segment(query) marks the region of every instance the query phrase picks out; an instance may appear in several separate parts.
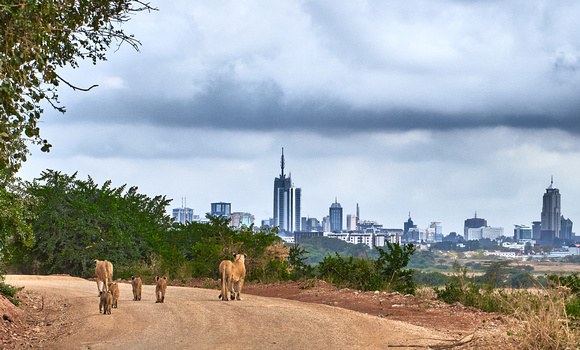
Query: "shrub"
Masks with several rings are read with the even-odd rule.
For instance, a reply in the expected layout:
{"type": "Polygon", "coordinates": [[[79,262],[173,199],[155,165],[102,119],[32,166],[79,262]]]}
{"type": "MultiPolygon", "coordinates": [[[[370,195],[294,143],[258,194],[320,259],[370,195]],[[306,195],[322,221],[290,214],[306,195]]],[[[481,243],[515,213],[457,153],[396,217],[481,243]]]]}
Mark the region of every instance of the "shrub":
{"type": "Polygon", "coordinates": [[[3,295],[11,302],[16,306],[20,306],[20,301],[16,296],[17,292],[21,291],[25,287],[18,287],[18,288],[11,285],[5,283],[2,276],[2,278],[0,281],[0,294],[3,295]]]}
{"type": "Polygon", "coordinates": [[[379,254],[379,259],[373,260],[367,258],[342,257],[336,252],[334,257],[328,254],[318,265],[320,278],[340,288],[347,287],[364,291],[375,290],[385,290],[396,291],[407,294],[414,294],[416,285],[413,279],[413,270],[409,269],[405,269],[411,256],[415,250],[412,244],[399,245],[386,242],[386,250],[379,247],[375,247],[379,254]]]}
{"type": "Polygon", "coordinates": [[[306,249],[302,248],[297,244],[289,248],[288,264],[290,269],[290,278],[295,281],[304,280],[310,279],[314,277],[314,268],[304,262],[308,258],[304,256],[309,253],[306,249]]]}

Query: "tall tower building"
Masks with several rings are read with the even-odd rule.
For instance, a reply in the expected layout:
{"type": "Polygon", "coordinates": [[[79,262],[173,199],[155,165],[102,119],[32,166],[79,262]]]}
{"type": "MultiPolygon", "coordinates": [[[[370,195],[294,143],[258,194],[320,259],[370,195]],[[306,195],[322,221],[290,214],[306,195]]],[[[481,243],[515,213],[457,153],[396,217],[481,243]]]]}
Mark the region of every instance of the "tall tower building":
{"type": "Polygon", "coordinates": [[[338,204],[337,199],[335,199],[335,202],[331,204],[330,208],[329,209],[330,227],[330,231],[333,232],[340,232],[342,231],[343,223],[343,209],[339,203],[338,204]]]}
{"type": "Polygon", "coordinates": [[[543,203],[541,215],[541,240],[552,240],[555,238],[560,238],[561,226],[561,197],[558,189],[553,187],[553,176],[550,185],[546,190],[546,192],[543,196],[543,203]]]}
{"type": "Polygon", "coordinates": [[[290,232],[300,231],[301,215],[300,217],[301,199],[301,189],[294,187],[291,180],[291,176],[286,177],[284,171],[285,163],[283,149],[282,147],[281,166],[281,173],[279,177],[275,178],[274,183],[273,214],[274,224],[275,227],[279,227],[280,231],[292,233],[290,232]]]}

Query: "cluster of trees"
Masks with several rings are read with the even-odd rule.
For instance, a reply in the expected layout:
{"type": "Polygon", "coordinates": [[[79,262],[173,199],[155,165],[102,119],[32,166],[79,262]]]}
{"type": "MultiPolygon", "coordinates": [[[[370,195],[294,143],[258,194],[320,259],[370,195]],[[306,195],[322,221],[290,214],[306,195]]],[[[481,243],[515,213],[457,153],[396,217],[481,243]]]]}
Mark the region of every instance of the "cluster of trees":
{"type": "Polygon", "coordinates": [[[176,223],[166,214],[166,208],[170,201],[163,196],[150,197],[139,193],[137,187],[126,187],[112,188],[110,180],[99,186],[90,177],[86,180],[77,179],[77,174],[69,175],[47,169],[37,180],[26,184],[26,193],[37,200],[36,204],[28,209],[34,217],[29,223],[35,235],[30,239],[12,239],[5,247],[7,267],[23,273],[64,273],[85,277],[93,275],[95,259],[112,261],[119,273],[127,275],[141,273],[139,267],[151,267],[171,278],[179,278],[203,276],[216,277],[219,261],[230,257],[238,251],[248,254],[248,277],[261,280],[268,272],[275,275],[275,270],[286,271],[283,267],[284,250],[275,250],[280,240],[275,231],[266,229],[254,233],[253,228],[233,229],[226,218],[210,217],[211,224],[190,223],[184,224],[176,223]]]}

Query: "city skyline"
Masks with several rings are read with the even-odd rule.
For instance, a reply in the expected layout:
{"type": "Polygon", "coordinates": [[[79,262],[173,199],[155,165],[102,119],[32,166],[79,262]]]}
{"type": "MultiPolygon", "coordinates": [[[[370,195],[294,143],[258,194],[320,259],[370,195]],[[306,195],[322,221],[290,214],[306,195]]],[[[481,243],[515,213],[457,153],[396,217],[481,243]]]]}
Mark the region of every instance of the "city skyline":
{"type": "Polygon", "coordinates": [[[441,222],[444,232],[463,232],[463,221],[477,211],[490,225],[513,229],[514,225],[541,220],[542,196],[552,174],[560,192],[563,215],[578,222],[580,190],[576,175],[580,172],[580,43],[579,3],[511,0],[499,2],[436,1],[378,2],[327,1],[279,2],[255,0],[232,3],[175,1],[153,3],[160,11],[139,14],[122,27],[142,42],[139,54],[126,45],[108,53],[108,60],[97,65],[82,61],[78,69],[59,69],[57,74],[78,87],[98,86],[87,92],[73,91],[64,85],[59,87],[59,98],[68,111],[63,115],[47,106],[39,124],[41,136],[54,145],[47,155],[34,146],[19,175],[30,181],[44,170],[52,169],[85,178],[90,175],[97,183],[128,184],[151,196],[162,194],[173,199],[172,208],[184,196],[197,213],[209,212],[209,202],[231,201],[233,210],[253,213],[257,221],[272,216],[272,179],[277,176],[281,146],[288,152],[287,168],[292,170],[292,179],[302,190],[301,216],[323,218],[337,196],[345,214],[354,214],[358,202],[362,220],[374,220],[386,227],[401,227],[410,213],[418,227],[426,227],[433,221],[441,222]]]}
{"type": "MultiPolygon", "coordinates": [[[[277,213],[282,213],[282,208],[278,203],[283,199],[289,203],[291,202],[288,190],[295,189],[290,177],[286,178],[285,171],[284,147],[282,153],[280,163],[281,171],[279,177],[275,178],[274,185],[274,207],[273,216],[256,221],[254,225],[259,226],[262,220],[269,220],[276,226],[280,227],[281,233],[290,233],[298,230],[298,224],[301,232],[307,230],[304,225],[309,219],[316,219],[321,225],[327,217],[329,224],[328,232],[340,232],[344,227],[343,223],[348,221],[348,217],[358,218],[360,209],[357,202],[356,209],[356,215],[344,213],[341,205],[336,197],[329,207],[328,215],[320,217],[300,216],[300,199],[298,199],[298,213],[293,222],[293,229],[286,229],[290,220],[283,226],[279,225],[280,220],[275,219],[277,213]]],[[[568,232],[568,237],[560,234],[563,221],[572,227],[573,221],[561,215],[561,197],[558,188],[554,188],[554,178],[552,174],[550,184],[543,196],[543,203],[540,221],[534,220],[529,223],[512,224],[517,229],[523,225],[531,228],[534,222],[541,223],[543,228],[540,235],[543,240],[550,241],[556,238],[570,239],[573,231],[568,232]],[[543,232],[549,229],[553,230],[551,234],[543,232]]],[[[371,218],[365,220],[375,221],[386,229],[398,229],[402,227],[405,236],[409,227],[421,230],[429,229],[437,223],[437,234],[442,237],[454,232],[468,240],[472,234],[468,234],[468,229],[478,229],[485,228],[489,229],[491,233],[479,233],[479,235],[488,236],[483,238],[497,237],[500,231],[504,237],[513,237],[511,227],[497,226],[489,225],[486,219],[478,216],[476,211],[472,218],[465,218],[462,231],[444,231],[440,222],[433,221],[427,226],[420,226],[413,223],[410,211],[407,220],[400,226],[386,226],[379,221],[371,218]]],[[[213,213],[215,204],[227,204],[221,202],[211,204],[213,213]]],[[[178,208],[173,208],[173,217],[178,208]]],[[[232,204],[227,202],[228,209],[232,204]]],[[[293,210],[285,209],[289,212],[293,210]]]]}

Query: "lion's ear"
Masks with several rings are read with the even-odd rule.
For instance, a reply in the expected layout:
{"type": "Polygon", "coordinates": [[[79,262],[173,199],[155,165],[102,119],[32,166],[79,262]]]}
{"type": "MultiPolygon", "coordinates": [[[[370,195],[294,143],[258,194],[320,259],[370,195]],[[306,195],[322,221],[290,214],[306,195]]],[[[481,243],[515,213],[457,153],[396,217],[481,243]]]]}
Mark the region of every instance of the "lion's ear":
{"type": "Polygon", "coordinates": [[[233,256],[235,259],[237,255],[237,253],[234,253],[233,256]]]}
{"type": "Polygon", "coordinates": [[[244,258],[247,258],[247,256],[248,255],[244,254],[244,258]]]}

